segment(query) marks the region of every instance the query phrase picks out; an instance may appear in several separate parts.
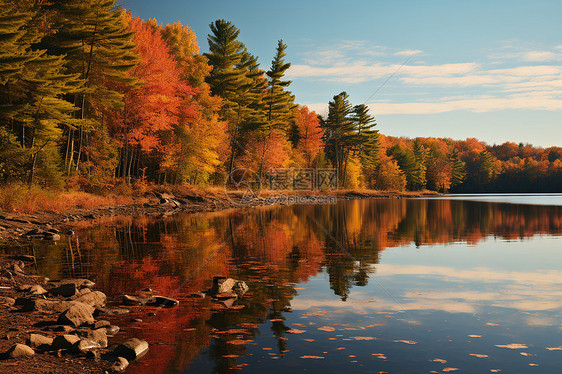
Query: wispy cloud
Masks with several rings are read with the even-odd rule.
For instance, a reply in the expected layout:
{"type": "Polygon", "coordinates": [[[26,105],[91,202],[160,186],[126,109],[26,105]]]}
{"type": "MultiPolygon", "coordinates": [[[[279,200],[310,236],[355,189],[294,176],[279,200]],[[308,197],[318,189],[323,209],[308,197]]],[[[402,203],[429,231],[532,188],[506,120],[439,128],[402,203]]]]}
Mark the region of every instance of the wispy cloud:
{"type": "MultiPolygon", "coordinates": [[[[406,91],[411,91],[411,87],[441,88],[443,92],[442,97],[435,95],[422,97],[412,102],[380,102],[376,96],[370,104],[376,114],[424,114],[441,113],[460,110],[475,112],[485,112],[514,109],[545,110],[549,111],[562,110],[562,65],[548,63],[562,58],[562,44],[549,50],[526,50],[515,43],[502,47],[503,58],[516,59],[508,63],[495,61],[465,62],[434,64],[421,63],[413,61],[403,66],[389,61],[398,56],[415,56],[422,53],[422,50],[412,49],[393,51],[377,46],[376,50],[386,52],[386,58],[369,57],[358,52],[369,48],[366,42],[343,42],[328,50],[319,49],[314,57],[314,63],[294,64],[287,74],[292,78],[360,85],[383,80],[395,73],[395,86],[400,86],[406,91]],[[457,90],[459,88],[471,88],[464,97],[450,99],[451,93],[449,89],[457,90]],[[498,68],[498,63],[507,67],[498,68]]],[[[326,110],[324,104],[308,103],[309,107],[317,109],[321,113],[326,110]]],[[[500,55],[493,57],[498,59],[500,55]]]]}
{"type": "Polygon", "coordinates": [[[423,53],[423,51],[419,50],[413,50],[409,49],[405,50],[394,53],[394,55],[399,56],[412,56],[417,55],[423,53]]]}

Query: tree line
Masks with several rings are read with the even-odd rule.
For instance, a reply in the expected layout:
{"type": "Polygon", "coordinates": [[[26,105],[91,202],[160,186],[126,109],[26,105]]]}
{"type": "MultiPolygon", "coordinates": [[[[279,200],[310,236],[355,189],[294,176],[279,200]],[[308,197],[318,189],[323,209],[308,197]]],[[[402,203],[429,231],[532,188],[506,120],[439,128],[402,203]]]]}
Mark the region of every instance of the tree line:
{"type": "Polygon", "coordinates": [[[0,183],[24,183],[52,188],[76,188],[93,192],[109,191],[119,183],[169,183],[202,186],[223,184],[236,169],[251,169],[263,180],[271,168],[335,168],[339,187],[408,190],[469,191],[503,190],[515,187],[522,190],[561,190],[561,148],[539,149],[526,145],[489,146],[474,139],[460,140],[425,138],[410,139],[387,137],[375,130],[376,123],[367,106],[351,104],[346,91],[334,96],[325,118],[295,102],[286,74],[291,65],[286,59],[287,44],[279,39],[270,66],[266,70],[239,39],[240,30],[230,22],[219,19],[210,25],[208,53],[201,54],[195,32],[180,23],[162,25],[153,19],[145,21],[115,6],[115,0],[0,0],[0,183]]]}

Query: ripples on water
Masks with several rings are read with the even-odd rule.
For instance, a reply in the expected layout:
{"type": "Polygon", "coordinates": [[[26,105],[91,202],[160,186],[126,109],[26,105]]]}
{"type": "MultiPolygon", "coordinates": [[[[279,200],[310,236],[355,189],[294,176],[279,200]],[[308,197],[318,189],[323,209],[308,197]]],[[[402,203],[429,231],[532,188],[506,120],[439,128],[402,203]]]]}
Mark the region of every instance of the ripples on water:
{"type": "Polygon", "coordinates": [[[148,308],[134,312],[144,323],[128,324],[131,315],[121,320],[125,336],[143,337],[151,344],[150,353],[133,367],[135,373],[154,373],[301,372],[395,373],[454,372],[556,373],[562,356],[562,282],[561,259],[562,207],[509,204],[448,199],[380,199],[341,201],[334,205],[306,205],[262,208],[207,214],[177,216],[162,220],[125,218],[106,220],[56,244],[33,243],[40,272],[52,278],[79,276],[95,278],[100,289],[116,300],[121,292],[133,293],[147,286],[181,300],[180,307],[157,311],[156,317],[148,317],[148,308]],[[212,277],[219,274],[247,281],[251,291],[241,299],[236,310],[215,310],[209,300],[189,299],[188,294],[209,288],[212,277]]]}

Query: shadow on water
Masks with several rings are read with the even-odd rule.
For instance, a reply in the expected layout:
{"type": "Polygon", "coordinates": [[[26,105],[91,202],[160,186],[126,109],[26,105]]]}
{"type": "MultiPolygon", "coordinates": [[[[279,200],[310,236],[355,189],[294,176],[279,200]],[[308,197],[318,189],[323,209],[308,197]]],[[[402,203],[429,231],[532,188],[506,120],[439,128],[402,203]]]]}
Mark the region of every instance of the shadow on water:
{"type": "MultiPolygon", "coordinates": [[[[156,317],[143,317],[145,323],[125,326],[124,335],[142,337],[151,343],[150,353],[134,370],[139,373],[183,372],[190,369],[216,373],[232,372],[260,362],[250,359],[260,345],[260,335],[272,336],[275,346],[267,351],[270,357],[279,359],[292,350],[289,339],[299,333],[290,323],[293,299],[299,296],[300,285],[322,274],[327,274],[326,282],[332,295],[345,302],[355,290],[367,286],[385,249],[414,245],[418,247],[460,243],[476,245],[493,237],[509,241],[515,241],[539,235],[560,235],[562,231],[562,207],[473,202],[454,200],[394,199],[341,201],[333,205],[300,205],[178,216],[162,219],[124,217],[99,221],[93,226],[80,228],[74,236],[64,238],[56,244],[36,243],[3,250],[37,255],[38,272],[53,279],[67,277],[86,277],[96,280],[98,288],[107,294],[110,300],[149,287],[181,301],[179,307],[156,312],[156,317]],[[212,277],[221,275],[245,280],[251,289],[235,309],[218,310],[206,299],[189,298],[191,293],[209,288],[212,277]]],[[[299,367],[294,361],[288,361],[283,369],[299,367]]]]}

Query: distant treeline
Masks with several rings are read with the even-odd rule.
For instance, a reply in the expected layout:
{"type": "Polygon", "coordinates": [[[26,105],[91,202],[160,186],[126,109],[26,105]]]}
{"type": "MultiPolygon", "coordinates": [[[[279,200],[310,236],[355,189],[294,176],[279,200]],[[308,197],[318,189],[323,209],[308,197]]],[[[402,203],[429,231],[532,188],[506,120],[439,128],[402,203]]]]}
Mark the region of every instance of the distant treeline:
{"type": "Polygon", "coordinates": [[[336,168],[340,187],[409,190],[431,189],[441,191],[561,191],[560,148],[536,149],[527,145],[505,144],[491,147],[475,140],[455,141],[448,139],[399,139],[380,135],[366,105],[351,105],[346,92],[334,96],[325,119],[296,102],[285,76],[291,64],[285,60],[287,46],[280,40],[269,68],[265,70],[239,39],[240,30],[229,22],[220,19],[210,24],[209,52],[201,55],[194,31],[178,23],[162,26],[154,20],[144,21],[115,6],[115,0],[0,0],[0,183],[24,183],[52,188],[69,188],[97,192],[112,191],[117,184],[168,183],[202,186],[224,184],[236,169],[252,169],[263,181],[271,168],[336,168]]]}

